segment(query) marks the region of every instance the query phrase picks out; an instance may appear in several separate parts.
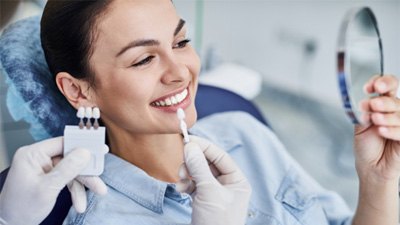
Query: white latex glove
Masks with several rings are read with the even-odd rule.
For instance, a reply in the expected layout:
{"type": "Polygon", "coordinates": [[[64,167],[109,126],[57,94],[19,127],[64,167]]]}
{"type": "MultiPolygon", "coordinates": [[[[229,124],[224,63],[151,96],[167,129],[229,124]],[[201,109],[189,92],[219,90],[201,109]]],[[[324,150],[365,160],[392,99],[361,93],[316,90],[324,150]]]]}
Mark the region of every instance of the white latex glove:
{"type": "Polygon", "coordinates": [[[90,160],[90,152],[85,149],[78,148],[61,159],[63,144],[63,138],[59,137],[40,142],[20,148],[15,154],[14,158],[2,191],[0,194],[0,224],[15,225],[37,225],[45,219],[51,211],[55,204],[60,191],[64,188],[66,184],[72,181],[74,185],[70,188],[73,204],[77,211],[85,211],[86,207],[86,196],[83,184],[96,193],[100,194],[104,194],[108,191],[106,187],[99,177],[80,177],[76,178],[80,172],[86,167],[90,160]]]}
{"type": "Polygon", "coordinates": [[[191,142],[185,145],[185,160],[186,166],[191,177],[195,184],[196,188],[193,199],[192,225],[207,225],[211,224],[216,225],[244,225],[246,220],[247,213],[251,192],[251,187],[247,180],[229,155],[223,150],[212,144],[208,141],[199,137],[191,136],[190,138],[191,142]],[[212,172],[210,167],[217,170],[212,172]],[[212,164],[208,164],[207,160],[212,164]]]}

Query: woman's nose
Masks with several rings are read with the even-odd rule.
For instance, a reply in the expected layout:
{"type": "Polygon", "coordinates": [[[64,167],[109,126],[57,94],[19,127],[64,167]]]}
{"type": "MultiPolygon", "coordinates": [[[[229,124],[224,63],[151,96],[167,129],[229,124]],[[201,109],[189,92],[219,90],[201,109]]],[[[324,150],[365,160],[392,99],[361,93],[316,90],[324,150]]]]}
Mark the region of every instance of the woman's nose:
{"type": "Polygon", "coordinates": [[[188,74],[189,73],[188,70],[183,63],[178,62],[175,60],[170,59],[166,64],[166,69],[163,74],[161,78],[162,83],[167,84],[175,83],[179,83],[184,82],[187,77],[189,77],[188,74]]]}

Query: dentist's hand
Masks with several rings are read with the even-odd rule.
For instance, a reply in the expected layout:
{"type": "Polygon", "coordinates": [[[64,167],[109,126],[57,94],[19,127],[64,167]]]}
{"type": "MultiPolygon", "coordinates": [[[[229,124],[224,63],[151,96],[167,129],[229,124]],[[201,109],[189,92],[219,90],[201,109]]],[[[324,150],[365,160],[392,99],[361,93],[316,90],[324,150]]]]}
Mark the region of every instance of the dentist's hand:
{"type": "Polygon", "coordinates": [[[80,172],[86,167],[90,160],[90,152],[85,149],[76,149],[61,159],[63,140],[62,136],[40,142],[20,148],[16,153],[13,159],[6,181],[0,194],[0,224],[13,225],[36,225],[43,221],[51,211],[61,190],[68,184],[74,206],[79,213],[86,210],[86,197],[84,185],[96,193],[100,194],[104,194],[108,191],[105,185],[99,177],[77,177],[80,172]]]}
{"type": "Polygon", "coordinates": [[[188,171],[192,179],[195,183],[196,188],[193,199],[192,225],[206,225],[210,224],[219,225],[244,225],[246,220],[248,205],[251,193],[251,187],[247,180],[231,158],[225,151],[217,147],[206,140],[195,136],[190,137],[191,142],[185,145],[185,160],[188,171]],[[209,167],[207,160],[211,163],[209,167]],[[211,171],[210,167],[215,171],[211,171]]]}

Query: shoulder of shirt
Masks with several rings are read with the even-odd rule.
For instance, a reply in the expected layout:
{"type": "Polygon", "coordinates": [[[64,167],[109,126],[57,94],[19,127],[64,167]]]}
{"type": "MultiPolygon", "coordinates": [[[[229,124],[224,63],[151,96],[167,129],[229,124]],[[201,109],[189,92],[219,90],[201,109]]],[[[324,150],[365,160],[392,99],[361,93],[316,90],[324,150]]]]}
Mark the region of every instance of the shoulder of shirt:
{"type": "MultiPolygon", "coordinates": [[[[268,159],[268,163],[261,163],[266,167],[268,171],[280,171],[278,172],[273,172],[278,176],[284,176],[291,166],[295,163],[292,157],[287,152],[285,147],[271,129],[246,112],[238,112],[234,111],[215,114],[202,119],[190,130],[191,134],[202,137],[208,140],[228,152],[235,150],[236,153],[240,152],[240,154],[235,154],[246,158],[253,162],[263,159],[268,159]]],[[[253,167],[251,162],[248,167],[253,167]]],[[[243,161],[241,157],[238,161],[243,161]]]]}
{"type": "Polygon", "coordinates": [[[237,140],[248,141],[255,140],[260,134],[263,140],[266,136],[273,140],[277,140],[277,138],[273,132],[264,124],[259,121],[254,117],[246,112],[240,111],[231,111],[229,112],[225,112],[213,114],[209,116],[205,117],[201,119],[190,129],[190,133],[199,136],[206,138],[211,141],[217,143],[222,140],[233,139],[237,140]]]}
{"type": "Polygon", "coordinates": [[[246,112],[240,111],[230,111],[228,112],[224,112],[212,114],[203,118],[199,119],[197,122],[190,130],[196,132],[202,132],[202,130],[207,130],[211,128],[217,132],[226,132],[230,129],[237,129],[254,126],[254,125],[258,126],[262,126],[262,123],[255,118],[251,115],[246,112]]]}

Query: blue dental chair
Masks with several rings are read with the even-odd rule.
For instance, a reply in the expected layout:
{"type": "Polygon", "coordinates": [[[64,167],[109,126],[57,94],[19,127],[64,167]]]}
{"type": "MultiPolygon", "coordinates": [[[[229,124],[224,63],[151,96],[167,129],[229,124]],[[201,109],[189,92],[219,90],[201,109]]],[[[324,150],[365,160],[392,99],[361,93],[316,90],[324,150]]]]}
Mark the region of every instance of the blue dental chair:
{"type": "MultiPolygon", "coordinates": [[[[13,101],[8,101],[7,105],[10,112],[16,118],[20,118],[31,124],[30,132],[35,140],[39,140],[62,135],[65,124],[77,124],[77,120],[75,117],[75,111],[68,103],[58,90],[49,71],[41,48],[40,39],[40,17],[30,17],[30,18],[22,20],[8,27],[4,32],[0,38],[0,67],[2,70],[0,73],[6,76],[8,87],[7,95],[13,99],[13,101]]],[[[233,92],[216,87],[199,84],[198,91],[195,102],[199,119],[214,113],[226,111],[233,111],[238,110],[248,112],[264,124],[268,125],[266,121],[254,104],[233,92]]],[[[65,187],[58,197],[57,202],[51,213],[40,225],[54,225],[61,224],[68,212],[72,204],[68,190],[65,187]]],[[[8,172],[8,168],[0,174],[0,192],[8,172]]]]}

